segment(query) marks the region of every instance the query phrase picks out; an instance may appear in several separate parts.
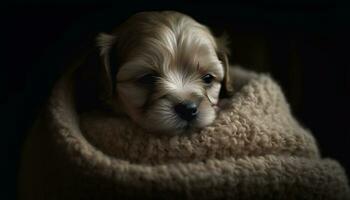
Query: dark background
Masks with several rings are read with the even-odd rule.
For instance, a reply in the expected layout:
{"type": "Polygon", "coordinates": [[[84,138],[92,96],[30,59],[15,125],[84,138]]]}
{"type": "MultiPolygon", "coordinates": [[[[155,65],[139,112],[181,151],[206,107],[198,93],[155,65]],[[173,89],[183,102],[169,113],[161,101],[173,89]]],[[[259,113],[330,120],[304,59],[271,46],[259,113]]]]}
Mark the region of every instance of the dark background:
{"type": "Polygon", "coordinates": [[[96,33],[109,30],[138,11],[151,10],[177,10],[188,14],[212,28],[217,35],[225,31],[231,36],[231,63],[240,64],[246,68],[269,73],[280,83],[291,105],[294,114],[301,123],[312,131],[317,140],[323,156],[336,159],[350,171],[350,159],[348,155],[350,148],[350,119],[349,115],[350,69],[348,64],[350,55],[348,39],[350,31],[346,29],[349,24],[349,6],[343,2],[310,0],[298,1],[272,1],[261,3],[246,2],[226,3],[222,2],[208,3],[193,1],[181,1],[170,3],[166,1],[149,1],[142,3],[130,2],[102,3],[98,4],[92,1],[78,2],[53,2],[49,4],[32,1],[23,2],[19,1],[3,5],[0,9],[1,66],[0,70],[1,90],[1,113],[3,125],[0,132],[1,150],[1,180],[6,199],[15,197],[16,180],[21,146],[26,133],[39,109],[45,100],[54,82],[60,75],[66,64],[79,52],[94,41],[96,33]]]}

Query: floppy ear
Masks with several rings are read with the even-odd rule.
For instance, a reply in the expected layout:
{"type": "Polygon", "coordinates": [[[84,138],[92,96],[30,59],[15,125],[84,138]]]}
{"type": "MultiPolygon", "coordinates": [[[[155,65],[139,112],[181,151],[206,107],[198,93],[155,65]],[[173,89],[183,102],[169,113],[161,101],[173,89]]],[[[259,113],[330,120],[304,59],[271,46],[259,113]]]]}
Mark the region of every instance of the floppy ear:
{"type": "Polygon", "coordinates": [[[117,56],[115,48],[116,36],[110,35],[105,33],[101,33],[96,37],[97,45],[99,48],[99,52],[101,60],[102,66],[100,70],[101,70],[101,82],[102,86],[104,89],[104,94],[101,95],[105,98],[111,97],[114,93],[115,91],[116,73],[114,69],[116,68],[115,63],[116,65],[115,61],[117,60],[117,56]],[[113,59],[110,58],[113,56],[113,59]]]}
{"type": "Polygon", "coordinates": [[[222,63],[222,64],[224,68],[224,78],[222,82],[222,86],[220,92],[220,98],[222,98],[229,97],[233,95],[233,90],[232,83],[230,79],[230,76],[229,67],[230,69],[228,57],[230,54],[230,52],[227,46],[228,46],[229,41],[228,40],[228,36],[225,34],[219,38],[216,39],[217,45],[217,53],[218,57],[222,63]]]}

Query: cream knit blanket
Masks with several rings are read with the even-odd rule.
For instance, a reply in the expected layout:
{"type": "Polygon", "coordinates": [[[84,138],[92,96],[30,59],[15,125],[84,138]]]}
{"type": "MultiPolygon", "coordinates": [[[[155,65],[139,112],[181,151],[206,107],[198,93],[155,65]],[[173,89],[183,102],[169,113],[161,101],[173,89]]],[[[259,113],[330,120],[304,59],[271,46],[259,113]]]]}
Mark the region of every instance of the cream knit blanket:
{"type": "Polygon", "coordinates": [[[53,91],[45,110],[36,123],[24,147],[20,179],[20,195],[21,199],[162,199],[350,199],[350,191],[344,170],[335,160],[321,159],[314,139],[310,132],[302,127],[293,117],[280,87],[269,76],[233,69],[232,76],[236,93],[232,98],[227,100],[225,109],[221,110],[213,124],[193,134],[172,136],[145,133],[126,119],[119,118],[109,114],[97,111],[78,115],[73,102],[75,94],[71,88],[71,77],[69,73],[59,81],[53,91]]]}

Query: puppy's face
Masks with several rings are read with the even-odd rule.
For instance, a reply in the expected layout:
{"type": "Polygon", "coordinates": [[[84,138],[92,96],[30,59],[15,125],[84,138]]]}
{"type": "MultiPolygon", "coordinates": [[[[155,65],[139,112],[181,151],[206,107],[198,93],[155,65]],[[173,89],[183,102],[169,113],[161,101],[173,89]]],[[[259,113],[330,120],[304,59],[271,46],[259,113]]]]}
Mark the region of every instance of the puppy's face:
{"type": "Polygon", "coordinates": [[[216,116],[216,106],[218,102],[220,89],[225,76],[224,64],[218,59],[218,46],[216,40],[205,26],[201,25],[189,17],[175,12],[162,12],[160,13],[142,13],[134,16],[119,28],[113,36],[107,35],[102,35],[99,41],[102,48],[102,55],[109,53],[105,59],[108,69],[112,59],[118,59],[118,70],[117,74],[111,74],[112,84],[115,91],[111,102],[118,102],[120,107],[139,125],[148,131],[177,133],[206,126],[213,122],[216,116]],[[110,50],[115,47],[115,51],[110,50]]]}

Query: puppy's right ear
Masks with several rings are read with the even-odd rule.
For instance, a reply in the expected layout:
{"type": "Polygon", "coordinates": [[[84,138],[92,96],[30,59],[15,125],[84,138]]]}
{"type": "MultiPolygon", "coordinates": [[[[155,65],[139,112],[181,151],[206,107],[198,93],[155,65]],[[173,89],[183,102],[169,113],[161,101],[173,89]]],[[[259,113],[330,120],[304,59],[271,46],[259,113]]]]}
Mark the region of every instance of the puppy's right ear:
{"type": "MultiPolygon", "coordinates": [[[[104,98],[108,98],[112,96],[114,92],[115,88],[114,83],[115,85],[115,77],[116,75],[111,68],[113,63],[111,63],[111,55],[115,56],[116,57],[118,55],[112,55],[116,52],[113,51],[116,41],[116,36],[111,35],[104,33],[100,33],[97,37],[96,39],[98,48],[99,48],[99,55],[101,59],[101,62],[102,66],[100,70],[101,70],[101,76],[102,83],[101,81],[102,86],[105,90],[103,94],[104,98]]],[[[115,59],[117,58],[112,58],[115,59]]]]}
{"type": "Polygon", "coordinates": [[[221,61],[224,68],[224,78],[222,82],[222,85],[220,93],[220,98],[225,98],[229,97],[233,95],[233,89],[229,70],[230,70],[229,60],[228,57],[230,53],[230,51],[228,47],[229,39],[228,41],[228,37],[225,33],[224,35],[218,38],[216,38],[217,46],[217,54],[220,61],[221,61]]]}

